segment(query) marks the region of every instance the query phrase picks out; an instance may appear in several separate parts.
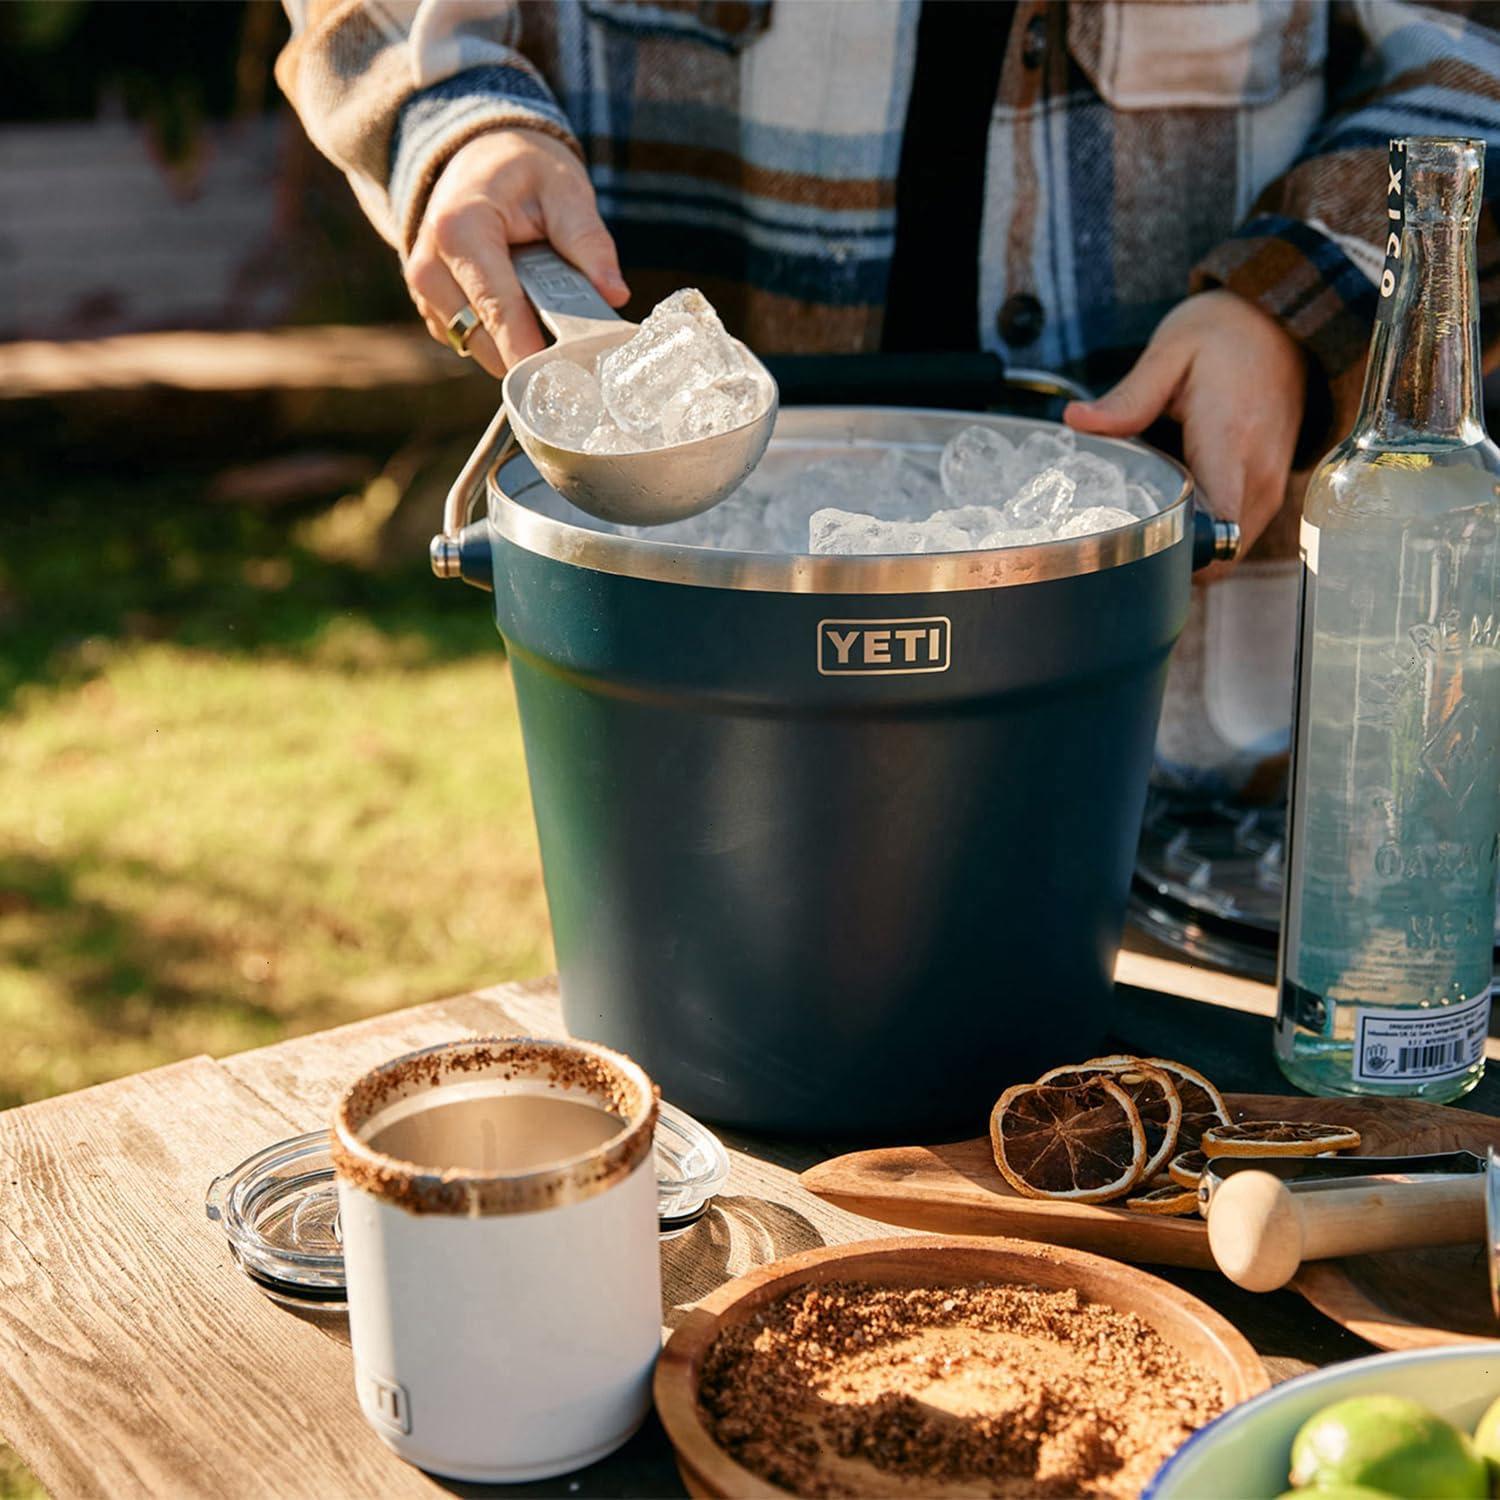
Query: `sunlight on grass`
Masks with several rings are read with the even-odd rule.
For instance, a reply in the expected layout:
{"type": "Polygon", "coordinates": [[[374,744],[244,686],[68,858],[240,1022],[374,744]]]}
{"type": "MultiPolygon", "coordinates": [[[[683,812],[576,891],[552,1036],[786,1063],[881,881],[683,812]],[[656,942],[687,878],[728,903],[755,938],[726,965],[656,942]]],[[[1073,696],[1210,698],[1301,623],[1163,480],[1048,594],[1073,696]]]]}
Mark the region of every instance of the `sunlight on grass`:
{"type": "Polygon", "coordinates": [[[11,1449],[0,1442],[0,1496],[5,1500],[45,1500],[47,1492],[23,1464],[11,1449]]]}
{"type": "MultiPolygon", "coordinates": [[[[32,504],[0,508],[0,1092],[2,1108],[202,1053],[216,1056],[551,968],[548,928],[510,677],[485,596],[434,581],[418,548],[396,564],[377,565],[376,524],[390,518],[392,498],[377,479],[360,498],[276,514],[205,502],[201,477],[162,475],[142,481],[76,480],[32,504]]],[[[18,1458],[0,1443],[0,1500],[35,1500],[44,1493],[18,1458]]]]}
{"type": "Polygon", "coordinates": [[[339,623],[299,659],[225,658],[159,642],[119,648],[99,675],[75,689],[22,688],[0,750],[0,1020],[9,1044],[0,1055],[0,1106],[71,1089],[201,1051],[218,1055],[547,967],[546,919],[509,677],[501,653],[414,669],[400,639],[386,643],[373,626],[339,623]]]}

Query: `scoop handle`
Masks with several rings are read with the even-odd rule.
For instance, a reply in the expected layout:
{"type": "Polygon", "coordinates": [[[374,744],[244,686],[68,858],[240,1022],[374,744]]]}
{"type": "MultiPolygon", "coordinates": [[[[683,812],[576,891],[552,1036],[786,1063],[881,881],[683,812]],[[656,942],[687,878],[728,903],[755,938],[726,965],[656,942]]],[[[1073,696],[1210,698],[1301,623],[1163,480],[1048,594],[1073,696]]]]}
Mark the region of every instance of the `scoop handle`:
{"type": "Polygon", "coordinates": [[[1304,1261],[1398,1249],[1483,1242],[1485,1238],[1485,1175],[1434,1177],[1427,1181],[1339,1183],[1296,1190],[1269,1173],[1251,1169],[1229,1177],[1215,1190],[1208,1212],[1208,1241],[1217,1266],[1231,1281],[1251,1291],[1272,1291],[1287,1284],[1304,1261]]]}
{"type": "Polygon", "coordinates": [[[586,276],[544,244],[536,243],[511,249],[511,261],[519,282],[543,323],[560,344],[617,327],[624,321],[606,302],[586,276]]]}

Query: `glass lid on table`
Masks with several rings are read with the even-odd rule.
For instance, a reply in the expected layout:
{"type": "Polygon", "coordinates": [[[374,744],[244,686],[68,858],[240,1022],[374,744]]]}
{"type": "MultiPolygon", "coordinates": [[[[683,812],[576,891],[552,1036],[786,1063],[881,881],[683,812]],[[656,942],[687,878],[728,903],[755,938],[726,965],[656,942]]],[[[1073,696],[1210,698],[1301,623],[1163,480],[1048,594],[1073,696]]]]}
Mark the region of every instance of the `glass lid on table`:
{"type": "MultiPolygon", "coordinates": [[[[218,1177],[209,1186],[205,1206],[208,1218],[222,1225],[236,1263],[269,1297],[289,1305],[340,1308],[346,1306],[346,1284],[335,1180],[328,1133],[318,1130],[273,1143],[218,1177]]],[[[730,1165],[723,1145],[711,1131],[681,1110],[663,1102],[655,1138],[661,1237],[678,1236],[702,1218],[727,1180],[730,1165]]]]}

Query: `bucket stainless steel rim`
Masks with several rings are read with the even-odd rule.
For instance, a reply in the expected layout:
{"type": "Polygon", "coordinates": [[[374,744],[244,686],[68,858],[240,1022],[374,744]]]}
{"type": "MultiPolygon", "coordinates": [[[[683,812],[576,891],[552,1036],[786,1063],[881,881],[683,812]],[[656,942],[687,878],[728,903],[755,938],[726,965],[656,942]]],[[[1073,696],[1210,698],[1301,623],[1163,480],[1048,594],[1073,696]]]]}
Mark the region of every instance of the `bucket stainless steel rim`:
{"type": "MultiPolygon", "coordinates": [[[[1064,541],[992,550],[898,556],[823,556],[738,552],[629,537],[599,529],[548,488],[523,457],[502,410],[494,419],[447,496],[442,533],[431,543],[432,566],[439,577],[460,576],[461,539],[479,497],[488,494],[490,526],[496,535],[533,554],[593,571],[687,586],[780,593],[865,595],[930,593],[1017,586],[1088,574],[1150,557],[1183,541],[1191,526],[1194,481],[1184,467],[1165,455],[1135,441],[1079,435],[1079,447],[1112,459],[1137,478],[1147,471],[1166,501],[1161,511],[1135,524],[1064,541]],[[529,473],[508,491],[501,474],[513,464],[529,473]]],[[[774,453],[811,462],[831,451],[880,453],[895,447],[935,457],[948,437],[969,425],[982,424],[1016,438],[1057,425],[1033,419],[919,408],[808,406],[781,410],[772,446],[774,453]]],[[[1228,559],[1238,550],[1238,528],[1231,522],[1215,522],[1214,556],[1228,559]]]]}

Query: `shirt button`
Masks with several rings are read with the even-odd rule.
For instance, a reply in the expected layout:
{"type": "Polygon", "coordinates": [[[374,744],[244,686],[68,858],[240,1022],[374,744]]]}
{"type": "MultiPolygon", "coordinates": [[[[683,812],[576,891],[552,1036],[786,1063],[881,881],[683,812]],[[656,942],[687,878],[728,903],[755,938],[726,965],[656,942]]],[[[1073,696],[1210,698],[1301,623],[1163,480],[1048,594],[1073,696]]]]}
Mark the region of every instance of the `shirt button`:
{"type": "Polygon", "coordinates": [[[1023,64],[1028,68],[1033,69],[1039,67],[1045,56],[1047,48],[1047,23],[1045,17],[1039,14],[1031,18],[1026,27],[1023,38],[1022,55],[1023,64]]]}
{"type": "Polygon", "coordinates": [[[1045,322],[1045,312],[1039,300],[1031,293],[1017,293],[1008,298],[1000,309],[997,321],[1000,334],[1007,344],[1013,347],[1026,347],[1038,338],[1045,322]]]}

